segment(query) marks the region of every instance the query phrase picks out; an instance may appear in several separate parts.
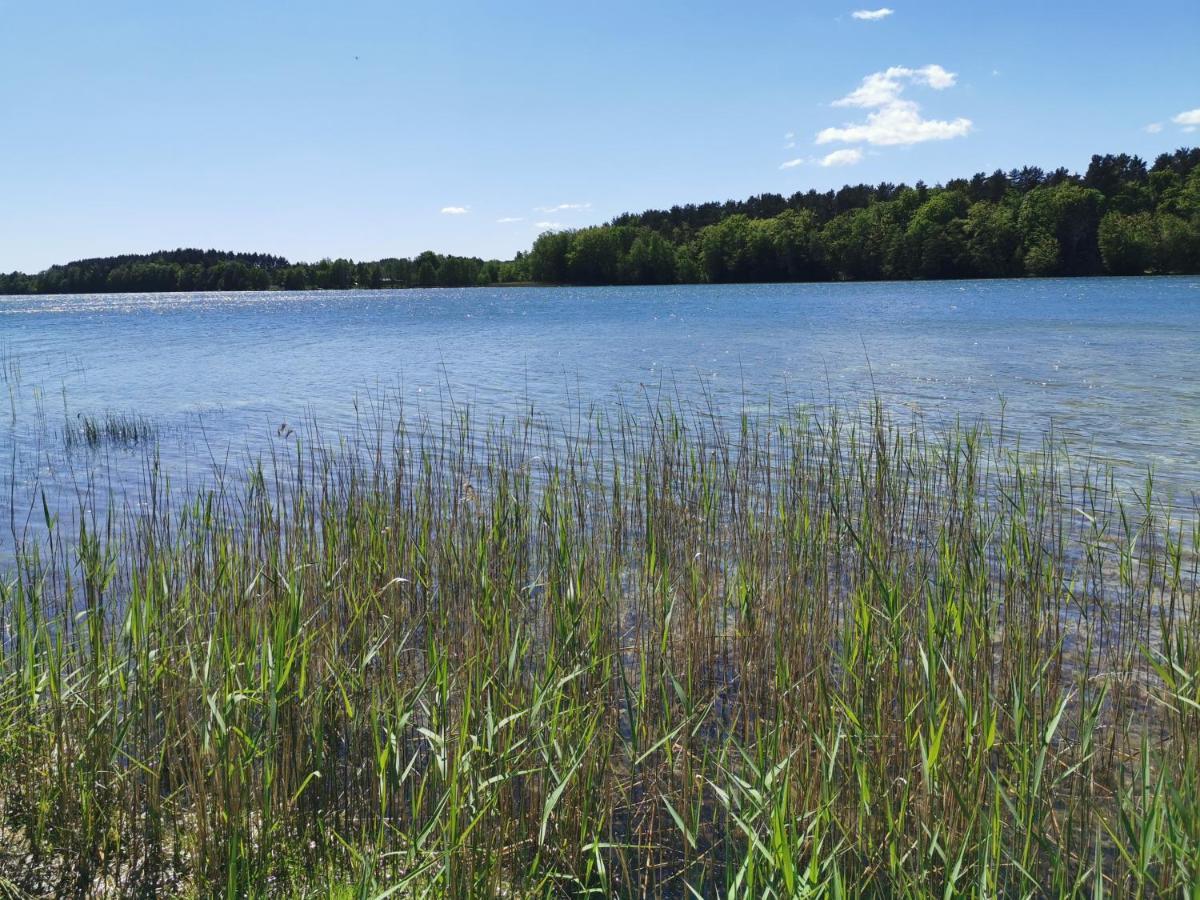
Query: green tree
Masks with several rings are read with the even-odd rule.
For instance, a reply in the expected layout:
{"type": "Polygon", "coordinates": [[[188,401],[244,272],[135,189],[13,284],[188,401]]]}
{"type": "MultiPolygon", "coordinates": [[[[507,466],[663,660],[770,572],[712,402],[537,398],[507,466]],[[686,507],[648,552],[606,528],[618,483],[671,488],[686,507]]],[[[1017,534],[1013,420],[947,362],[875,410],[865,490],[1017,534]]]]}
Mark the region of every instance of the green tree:
{"type": "Polygon", "coordinates": [[[329,271],[329,287],[335,289],[347,289],[354,286],[354,277],[355,273],[353,262],[347,259],[340,258],[333,261],[329,271]]]}
{"type": "Polygon", "coordinates": [[[675,248],[664,238],[656,232],[648,229],[642,229],[633,241],[625,258],[620,280],[635,284],[666,284],[675,282],[677,261],[675,248]]]}
{"type": "Polygon", "coordinates": [[[996,277],[1016,276],[1023,272],[1020,258],[1021,236],[1017,223],[1017,211],[1012,205],[984,200],[971,205],[963,226],[970,271],[974,274],[996,277]]]}
{"type": "Polygon", "coordinates": [[[1126,275],[1143,274],[1153,266],[1156,246],[1158,236],[1153,217],[1147,213],[1137,213],[1132,215],[1110,212],[1102,218],[1098,233],[1099,248],[1106,270],[1113,274],[1126,275]]]}
{"type": "Polygon", "coordinates": [[[951,277],[969,272],[967,246],[964,229],[967,201],[965,195],[948,191],[933,195],[917,209],[910,219],[904,234],[903,269],[908,275],[926,278],[951,277]]]}
{"type": "Polygon", "coordinates": [[[568,280],[578,284],[617,284],[622,255],[620,235],[615,228],[602,226],[578,231],[573,234],[566,260],[568,280]]]}
{"type": "Polygon", "coordinates": [[[572,233],[563,231],[549,231],[541,234],[534,242],[529,254],[530,277],[535,281],[546,283],[562,283],[568,281],[567,256],[572,244],[572,233]]]}
{"type": "Polygon", "coordinates": [[[471,259],[455,256],[447,256],[442,258],[437,270],[437,285],[444,287],[459,287],[475,285],[477,279],[477,270],[471,259]]]}
{"type": "Polygon", "coordinates": [[[734,282],[774,281],[780,279],[783,270],[775,245],[773,230],[770,220],[753,220],[738,213],[705,228],[698,235],[699,259],[706,280],[713,283],[734,282]]]}
{"type": "Polygon", "coordinates": [[[1157,268],[1162,271],[1178,274],[1193,274],[1200,273],[1200,217],[1187,220],[1177,215],[1165,214],[1157,217],[1157,241],[1156,256],[1157,268]]]}
{"type": "Polygon", "coordinates": [[[770,225],[771,240],[782,276],[793,281],[807,281],[819,279],[824,275],[821,249],[815,214],[808,210],[793,210],[789,209],[774,218],[770,225]]]}
{"type": "Polygon", "coordinates": [[[702,283],[706,282],[705,272],[700,260],[700,249],[697,241],[692,241],[676,249],[676,275],[678,282],[686,284],[702,283]]]}
{"type": "Polygon", "coordinates": [[[1079,275],[1094,274],[1102,270],[1098,244],[1098,229],[1105,197],[1097,190],[1065,181],[1051,187],[1037,187],[1024,197],[1017,222],[1024,237],[1027,261],[1026,268],[1033,274],[1056,274],[1079,275]],[[1034,271],[1027,262],[1032,251],[1038,268],[1047,260],[1050,238],[1057,244],[1057,268],[1052,271],[1034,271]]]}
{"type": "Polygon", "coordinates": [[[821,230],[821,240],[828,265],[835,277],[852,280],[877,280],[898,272],[895,262],[904,237],[897,215],[898,210],[885,203],[877,203],[870,207],[849,212],[836,217],[821,230]]]}
{"type": "Polygon", "coordinates": [[[748,254],[749,238],[749,220],[743,215],[733,215],[716,224],[703,228],[698,237],[699,255],[706,282],[721,283],[737,280],[737,275],[744,267],[744,260],[748,254]]]}
{"type": "Polygon", "coordinates": [[[307,267],[303,266],[291,266],[281,272],[281,286],[287,290],[304,290],[310,287],[309,277],[307,267]]]}
{"type": "Polygon", "coordinates": [[[434,287],[437,283],[438,261],[435,254],[428,252],[424,252],[414,260],[415,267],[414,286],[423,288],[434,287]]]}
{"type": "Polygon", "coordinates": [[[1052,235],[1044,234],[1026,245],[1024,256],[1024,268],[1028,274],[1036,276],[1050,276],[1058,273],[1060,265],[1060,248],[1058,240],[1052,235]]]}

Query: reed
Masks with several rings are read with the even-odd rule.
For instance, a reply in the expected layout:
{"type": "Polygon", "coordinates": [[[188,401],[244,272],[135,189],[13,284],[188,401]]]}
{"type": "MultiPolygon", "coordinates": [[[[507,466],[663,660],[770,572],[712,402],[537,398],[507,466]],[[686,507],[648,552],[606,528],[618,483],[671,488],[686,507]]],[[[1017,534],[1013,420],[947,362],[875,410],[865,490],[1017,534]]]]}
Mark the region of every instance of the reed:
{"type": "Polygon", "coordinates": [[[118,413],[109,411],[99,416],[78,413],[73,421],[68,420],[63,429],[64,444],[68,450],[85,447],[93,450],[105,445],[121,447],[131,447],[141,444],[151,444],[159,438],[158,426],[148,417],[135,413],[118,413]]]}
{"type": "Polygon", "coordinates": [[[17,418],[16,397],[22,378],[22,372],[19,355],[15,352],[7,342],[0,342],[0,379],[5,385],[8,394],[10,410],[10,424],[15,425],[17,418]]]}
{"type": "Polygon", "coordinates": [[[0,848],[0,883],[27,893],[103,894],[166,891],[195,895],[772,897],[833,896],[1159,895],[1188,893],[1200,879],[1200,624],[1195,620],[1200,514],[1158,499],[1153,483],[1127,496],[1104,469],[1067,458],[1051,438],[1032,449],[985,425],[932,429],[887,418],[877,403],[864,412],[788,410],[757,418],[661,405],[586,418],[567,431],[548,432],[534,419],[476,424],[463,412],[418,428],[379,421],[331,447],[312,426],[233,478],[182,497],[150,478],[133,514],[81,515],[71,534],[47,512],[45,536],[23,543],[0,583],[0,848]]]}

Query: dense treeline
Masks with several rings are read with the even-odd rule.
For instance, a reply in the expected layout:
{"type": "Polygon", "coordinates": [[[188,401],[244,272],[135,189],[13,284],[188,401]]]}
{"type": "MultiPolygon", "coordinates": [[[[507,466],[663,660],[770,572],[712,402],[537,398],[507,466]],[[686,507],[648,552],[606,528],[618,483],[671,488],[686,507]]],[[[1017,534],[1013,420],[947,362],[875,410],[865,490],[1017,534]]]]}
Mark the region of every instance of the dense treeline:
{"type": "Polygon", "coordinates": [[[1164,273],[1200,273],[1200,147],[1159,156],[1152,167],[1134,155],[1095,155],[1083,176],[1061,169],[1048,173],[1032,167],[953,180],[941,186],[891,184],[847,186],[838,191],[759,195],[746,201],[683,206],[619,216],[608,225],[540,236],[528,257],[533,280],[583,284],[701,282],[749,282],[1164,273]]]}
{"type": "Polygon", "coordinates": [[[358,263],[345,259],[297,264],[275,255],[189,250],[82,260],[33,274],[0,274],[0,293],[86,293],[110,291],[237,290],[339,288],[456,287],[530,281],[583,284],[639,284],[851,280],[1200,272],[1200,147],[1160,155],[1151,166],[1135,155],[1095,155],[1083,175],[1028,167],[952,180],[941,186],[890,184],[846,186],[837,191],[758,195],[747,200],[682,206],[619,216],[607,225],[541,234],[530,251],[506,262],[432,253],[358,263]]]}
{"type": "Polygon", "coordinates": [[[36,275],[0,274],[0,294],[33,293],[74,293],[284,289],[288,290],[366,288],[459,287],[521,280],[527,271],[523,253],[509,263],[425,252],[412,259],[390,258],[372,262],[355,262],[346,259],[324,260],[317,263],[292,263],[282,257],[264,254],[236,253],[211,250],[180,249],[147,254],[88,259],[52,267],[36,275]]]}

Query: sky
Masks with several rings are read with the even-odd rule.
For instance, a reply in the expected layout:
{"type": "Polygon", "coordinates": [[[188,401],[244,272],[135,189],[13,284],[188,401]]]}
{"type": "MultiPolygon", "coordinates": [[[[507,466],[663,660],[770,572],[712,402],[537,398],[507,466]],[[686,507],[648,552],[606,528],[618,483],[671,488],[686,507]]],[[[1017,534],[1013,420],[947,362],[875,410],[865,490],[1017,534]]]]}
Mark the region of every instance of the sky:
{"type": "Polygon", "coordinates": [[[1200,8],[1198,0],[1055,2],[805,2],[607,0],[603,2],[333,2],[0,0],[0,271],[35,271],[70,259],[189,246],[278,253],[294,260],[411,256],[425,250],[508,259],[544,230],[602,223],[623,212],[867,182],[929,182],[1026,164],[1083,170],[1093,152],[1130,152],[1146,157],[1200,143],[1200,8]]]}

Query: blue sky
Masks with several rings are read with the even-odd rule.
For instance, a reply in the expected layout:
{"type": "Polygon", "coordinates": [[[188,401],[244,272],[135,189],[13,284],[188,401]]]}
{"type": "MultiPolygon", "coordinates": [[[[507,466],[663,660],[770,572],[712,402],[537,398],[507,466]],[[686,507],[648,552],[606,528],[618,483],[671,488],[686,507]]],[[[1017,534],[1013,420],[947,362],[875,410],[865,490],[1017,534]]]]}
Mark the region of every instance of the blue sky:
{"type": "Polygon", "coordinates": [[[797,2],[348,2],[79,2],[0,0],[0,270],[34,270],[73,258],[185,246],[277,252],[298,260],[412,255],[426,249],[504,258],[529,245],[540,229],[600,223],[623,211],[861,182],[937,180],[1023,164],[1082,169],[1093,152],[1156,153],[1199,142],[1200,74],[1200,2],[1193,0],[1062,2],[797,2]]]}

